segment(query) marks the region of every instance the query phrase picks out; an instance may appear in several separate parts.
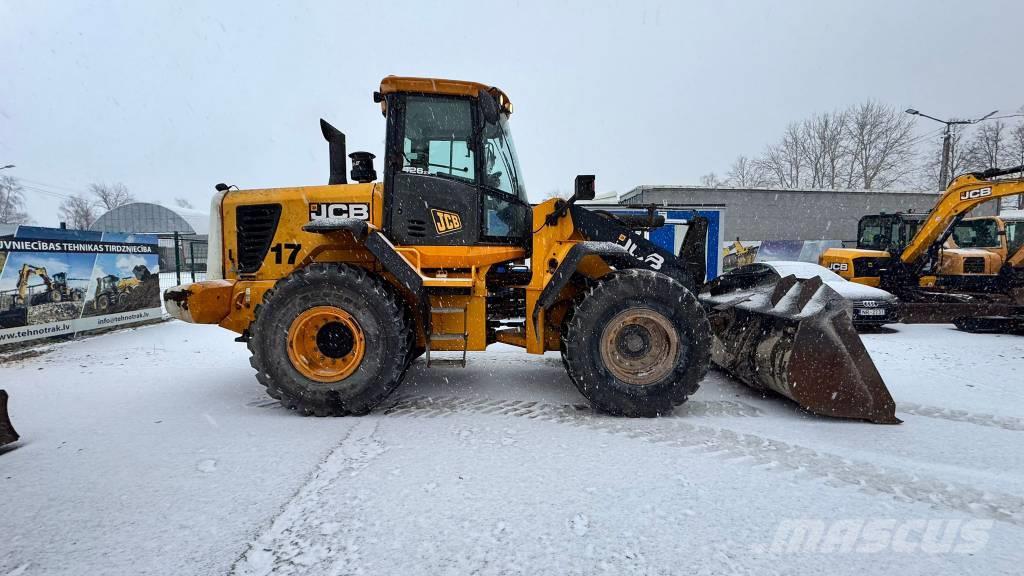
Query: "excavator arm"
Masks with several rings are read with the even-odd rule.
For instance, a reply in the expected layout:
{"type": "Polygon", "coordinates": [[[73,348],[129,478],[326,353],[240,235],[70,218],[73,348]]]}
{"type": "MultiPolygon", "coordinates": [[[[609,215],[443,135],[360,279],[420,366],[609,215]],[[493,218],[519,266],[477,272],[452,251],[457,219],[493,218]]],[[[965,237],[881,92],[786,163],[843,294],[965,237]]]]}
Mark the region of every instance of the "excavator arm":
{"type": "Polygon", "coordinates": [[[21,302],[27,302],[28,290],[28,284],[30,277],[34,274],[40,277],[46,285],[48,291],[52,290],[52,282],[45,267],[38,267],[25,263],[20,270],[18,284],[17,283],[18,296],[21,302]]]}
{"type": "Polygon", "coordinates": [[[987,201],[1013,195],[1024,194],[1024,178],[999,180],[990,179],[1024,171],[1024,165],[1005,169],[993,169],[978,173],[965,174],[955,179],[940,199],[918,232],[900,256],[901,261],[908,265],[918,264],[935,246],[945,241],[953,225],[973,208],[987,201]]]}

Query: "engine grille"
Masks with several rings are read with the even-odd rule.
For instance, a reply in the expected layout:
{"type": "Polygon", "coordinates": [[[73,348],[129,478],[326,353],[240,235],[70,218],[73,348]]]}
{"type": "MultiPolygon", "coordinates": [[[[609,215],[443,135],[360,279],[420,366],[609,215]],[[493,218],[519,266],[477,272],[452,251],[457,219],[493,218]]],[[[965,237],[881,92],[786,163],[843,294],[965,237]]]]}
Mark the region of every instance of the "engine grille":
{"type": "Polygon", "coordinates": [[[239,206],[236,210],[237,244],[239,273],[252,273],[259,269],[269,249],[278,225],[282,209],[280,204],[262,204],[239,206]]]}
{"type": "Polygon", "coordinates": [[[966,257],[963,262],[963,273],[968,274],[981,274],[985,272],[985,261],[983,257],[966,257]]]}
{"type": "Polygon", "coordinates": [[[425,237],[427,230],[425,221],[411,218],[406,221],[406,231],[409,236],[420,238],[425,237]]]}

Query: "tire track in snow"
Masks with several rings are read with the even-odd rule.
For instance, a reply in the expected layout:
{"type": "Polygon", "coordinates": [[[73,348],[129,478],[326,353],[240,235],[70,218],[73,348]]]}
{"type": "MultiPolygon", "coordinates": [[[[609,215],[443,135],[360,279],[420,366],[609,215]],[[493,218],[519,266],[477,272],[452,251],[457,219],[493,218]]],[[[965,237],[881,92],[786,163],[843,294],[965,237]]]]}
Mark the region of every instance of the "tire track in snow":
{"type": "Polygon", "coordinates": [[[893,469],[884,468],[868,462],[852,460],[829,453],[756,435],[692,424],[673,417],[670,426],[658,426],[664,419],[634,420],[594,415],[589,408],[507,400],[489,400],[441,397],[401,399],[385,411],[386,416],[435,417],[462,414],[479,414],[528,418],[589,429],[610,434],[620,435],[656,444],[695,449],[708,453],[745,461],[752,466],[793,472],[837,486],[851,487],[869,495],[886,495],[900,502],[920,503],[961,512],[972,516],[1024,526],[1024,498],[1007,493],[984,491],[971,486],[893,469]]]}
{"type": "Polygon", "coordinates": [[[320,464],[310,480],[301,487],[264,532],[251,542],[246,552],[233,564],[231,574],[248,576],[321,573],[338,574],[337,568],[356,569],[361,566],[358,522],[343,526],[334,520],[336,507],[356,507],[358,502],[338,502],[324,496],[335,483],[342,481],[344,477],[356,475],[387,450],[377,435],[379,419],[363,418],[358,420],[339,444],[320,464]]]}
{"type": "MultiPolygon", "coordinates": [[[[482,398],[470,398],[450,396],[410,396],[399,399],[384,411],[385,415],[408,415],[414,417],[436,417],[458,412],[473,412],[485,414],[511,415],[540,420],[558,419],[566,417],[595,415],[594,410],[588,405],[583,404],[565,405],[546,404],[534,401],[502,400],[482,398]]],[[[675,409],[672,415],[661,418],[674,418],[727,416],[732,417],[760,417],[761,411],[752,405],[736,401],[702,401],[690,400],[675,409]]]]}
{"type": "Polygon", "coordinates": [[[968,423],[981,426],[994,427],[1012,431],[1024,431],[1024,419],[1014,417],[1000,416],[984,413],[973,413],[968,411],[916,404],[899,402],[896,411],[912,415],[958,422],[968,423]]]}

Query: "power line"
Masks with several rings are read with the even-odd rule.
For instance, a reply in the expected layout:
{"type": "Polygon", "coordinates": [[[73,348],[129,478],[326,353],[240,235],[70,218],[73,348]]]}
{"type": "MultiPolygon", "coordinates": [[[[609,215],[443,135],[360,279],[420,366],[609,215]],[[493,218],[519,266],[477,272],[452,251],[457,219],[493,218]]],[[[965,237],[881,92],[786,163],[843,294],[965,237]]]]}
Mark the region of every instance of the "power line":
{"type": "Polygon", "coordinates": [[[73,194],[84,193],[84,190],[61,185],[57,185],[25,178],[19,178],[19,180],[35,185],[35,186],[50,189],[64,193],[71,193],[73,194]]]}
{"type": "Polygon", "coordinates": [[[58,192],[41,188],[35,186],[22,184],[22,187],[26,190],[50,196],[56,198],[64,199],[68,199],[72,197],[71,195],[58,192]]]}
{"type": "Polygon", "coordinates": [[[923,135],[915,138],[910,141],[910,144],[915,144],[922,141],[940,134],[944,131],[944,128],[940,128],[933,131],[923,135]]]}

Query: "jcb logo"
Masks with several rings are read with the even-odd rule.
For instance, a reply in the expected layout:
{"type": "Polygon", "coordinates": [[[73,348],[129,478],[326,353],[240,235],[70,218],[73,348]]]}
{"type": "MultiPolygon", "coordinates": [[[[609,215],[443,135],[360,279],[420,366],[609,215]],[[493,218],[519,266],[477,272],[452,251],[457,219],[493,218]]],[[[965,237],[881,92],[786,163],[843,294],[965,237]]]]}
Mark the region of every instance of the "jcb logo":
{"type": "Polygon", "coordinates": [[[981,198],[991,196],[992,192],[990,187],[983,188],[961,192],[960,197],[961,200],[967,200],[981,198]]]}
{"type": "Polygon", "coordinates": [[[342,218],[362,220],[369,220],[369,205],[365,203],[309,203],[309,217],[310,221],[322,220],[332,218],[342,218]]]}
{"type": "Polygon", "coordinates": [[[829,269],[836,272],[844,272],[849,270],[849,264],[842,262],[833,262],[828,265],[829,269]]]}
{"type": "Polygon", "coordinates": [[[461,218],[457,213],[435,209],[431,209],[431,212],[436,231],[440,235],[456,232],[462,229],[461,218]]]}

